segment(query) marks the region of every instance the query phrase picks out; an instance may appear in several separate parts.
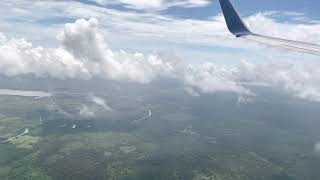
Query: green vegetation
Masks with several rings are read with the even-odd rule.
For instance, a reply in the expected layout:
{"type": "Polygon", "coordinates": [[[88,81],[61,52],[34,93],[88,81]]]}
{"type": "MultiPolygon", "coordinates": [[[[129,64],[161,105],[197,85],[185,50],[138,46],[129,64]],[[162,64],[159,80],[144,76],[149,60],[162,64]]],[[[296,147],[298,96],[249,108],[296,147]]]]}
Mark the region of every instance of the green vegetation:
{"type": "Polygon", "coordinates": [[[25,136],[21,136],[15,139],[14,139],[11,141],[13,145],[15,145],[17,148],[32,149],[33,145],[39,142],[40,138],[39,137],[35,137],[27,135],[23,135],[25,136]]]}
{"type": "Polygon", "coordinates": [[[313,108],[309,111],[299,109],[308,105],[296,103],[291,109],[280,103],[272,106],[264,102],[259,104],[238,106],[233,102],[229,96],[214,96],[191,98],[180,92],[172,92],[164,88],[145,87],[141,91],[133,90],[128,93],[126,88],[115,91],[104,87],[101,94],[110,102],[114,112],[105,111],[82,95],[56,95],[53,101],[45,98],[37,99],[22,97],[0,97],[0,140],[5,140],[21,133],[27,128],[31,131],[27,134],[23,135],[4,143],[0,143],[0,179],[7,180],[146,180],[286,180],[316,180],[319,176],[320,158],[314,152],[314,143],[320,141],[315,137],[320,137],[316,127],[320,126],[317,122],[318,114],[317,108],[313,108]],[[89,109],[95,112],[93,117],[80,117],[79,110],[84,103],[89,109]],[[137,123],[131,122],[144,116],[148,110],[152,109],[152,116],[137,123]],[[299,114],[307,114],[302,124],[299,114]],[[77,128],[71,128],[75,123],[77,128]]]}
{"type": "Polygon", "coordinates": [[[46,174],[46,171],[40,168],[36,167],[28,166],[22,166],[14,168],[13,167],[10,171],[7,179],[10,180],[52,180],[52,178],[46,174]]]}

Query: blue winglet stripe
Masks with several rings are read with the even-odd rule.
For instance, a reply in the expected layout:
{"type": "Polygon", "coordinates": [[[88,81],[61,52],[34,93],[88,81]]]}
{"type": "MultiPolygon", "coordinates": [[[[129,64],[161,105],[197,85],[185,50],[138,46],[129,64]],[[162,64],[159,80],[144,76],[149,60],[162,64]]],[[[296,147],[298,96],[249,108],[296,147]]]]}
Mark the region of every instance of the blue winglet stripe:
{"type": "Polygon", "coordinates": [[[230,32],[238,37],[245,35],[247,35],[252,34],[246,26],[235,9],[230,0],[219,0],[228,28],[230,32]]]}

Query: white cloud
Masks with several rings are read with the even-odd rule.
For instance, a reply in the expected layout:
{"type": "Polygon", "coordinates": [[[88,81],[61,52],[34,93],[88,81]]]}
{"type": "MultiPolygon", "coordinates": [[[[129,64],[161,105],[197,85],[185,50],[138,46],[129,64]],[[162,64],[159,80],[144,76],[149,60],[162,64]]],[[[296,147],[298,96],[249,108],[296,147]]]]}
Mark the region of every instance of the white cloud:
{"type": "Polygon", "coordinates": [[[90,0],[103,5],[114,4],[124,4],[126,7],[136,9],[162,9],[164,5],[164,0],[90,0]]]}
{"type": "Polygon", "coordinates": [[[84,105],[82,105],[82,108],[81,106],[79,114],[84,117],[94,117],[95,115],[95,114],[94,110],[90,109],[88,106],[84,105]]]}
{"type": "Polygon", "coordinates": [[[224,66],[211,63],[204,63],[206,64],[194,65],[188,65],[185,70],[184,74],[184,78],[185,84],[191,87],[197,88],[200,92],[209,93],[222,92],[220,91],[227,92],[233,92],[241,94],[252,94],[249,90],[236,83],[234,75],[236,69],[225,67],[224,66]]]}
{"type": "MultiPolygon", "coordinates": [[[[287,23],[279,22],[273,19],[267,15],[263,13],[258,13],[255,15],[253,15],[247,18],[246,20],[252,30],[257,33],[271,36],[294,40],[317,43],[320,43],[320,32],[316,29],[320,29],[320,24],[318,23],[316,24],[312,23],[311,24],[312,20],[307,20],[300,24],[294,23],[287,23]]],[[[299,17],[300,18],[306,17],[301,15],[299,17]]],[[[293,19],[297,18],[297,16],[293,16],[293,19]]],[[[284,13],[286,14],[290,14],[289,12],[284,13]]],[[[292,15],[288,16],[292,18],[292,15]]],[[[294,13],[291,12],[291,14],[294,14],[294,13]]]]}
{"type": "Polygon", "coordinates": [[[40,47],[33,47],[31,43],[28,42],[23,39],[11,39],[0,42],[0,60],[1,58],[0,69],[1,73],[8,76],[12,76],[24,74],[34,74],[39,77],[45,77],[50,76],[63,79],[64,78],[72,78],[76,77],[85,78],[91,77],[87,70],[80,61],[77,61],[70,53],[65,50],[61,48],[52,49],[48,49],[40,47]]]}
{"type": "MultiPolygon", "coordinates": [[[[2,36],[0,47],[0,72],[5,75],[10,76],[14,76],[24,74],[33,74],[39,77],[70,78],[78,78],[87,79],[95,77],[117,80],[133,81],[141,83],[147,83],[158,77],[166,77],[182,79],[189,89],[192,94],[203,93],[213,93],[222,91],[227,92],[232,92],[243,95],[248,95],[252,94],[251,90],[243,84],[257,83],[266,84],[283,89],[294,96],[315,101],[320,101],[320,81],[318,68],[320,64],[316,61],[293,61],[281,60],[264,63],[251,63],[244,61],[238,65],[234,66],[229,66],[212,63],[181,65],[177,65],[177,61],[175,56],[169,57],[166,55],[159,56],[155,55],[146,56],[140,53],[129,54],[123,51],[115,52],[109,49],[97,27],[98,23],[96,19],[87,20],[81,19],[71,24],[66,24],[64,30],[59,36],[63,46],[59,48],[53,48],[33,47],[32,44],[22,39],[8,39],[2,36]]],[[[106,109],[110,109],[103,100],[93,96],[93,101],[106,109]]]]}
{"type": "Polygon", "coordinates": [[[13,39],[9,40],[5,38],[0,45],[0,57],[2,60],[0,64],[0,72],[5,75],[10,76],[14,76],[24,74],[33,74],[39,77],[51,77],[63,79],[68,78],[88,79],[92,77],[99,77],[109,79],[133,81],[143,83],[147,83],[158,76],[169,72],[173,70],[171,62],[161,60],[158,56],[154,55],[146,56],[140,53],[135,53],[131,54],[123,51],[115,52],[108,48],[103,36],[98,32],[97,28],[98,22],[93,18],[87,21],[83,19],[78,20],[74,23],[66,25],[63,32],[58,36],[62,42],[62,48],[53,48],[33,47],[32,44],[22,39],[13,39]]]}
{"type": "Polygon", "coordinates": [[[101,98],[92,94],[90,96],[91,101],[102,107],[107,111],[112,111],[112,109],[103,98],[101,98]]]}
{"type": "Polygon", "coordinates": [[[209,0],[89,0],[95,2],[102,5],[117,4],[123,5],[128,8],[133,9],[141,9],[149,11],[158,10],[164,10],[169,8],[170,7],[180,7],[187,8],[198,7],[202,7],[206,6],[211,3],[210,2],[209,0]]]}
{"type": "Polygon", "coordinates": [[[251,63],[243,60],[240,64],[232,66],[228,66],[211,63],[207,63],[198,65],[189,65],[185,70],[183,82],[192,89],[191,94],[198,93],[232,92],[236,93],[243,97],[249,98],[254,95],[251,89],[254,86],[261,86],[267,88],[273,88],[280,89],[294,97],[314,101],[320,101],[320,78],[318,75],[320,71],[318,68],[320,64],[317,60],[311,61],[298,61],[279,60],[275,61],[271,61],[262,63],[251,63]]]}
{"type": "MultiPolygon", "coordinates": [[[[101,23],[100,27],[107,36],[113,47],[120,48],[132,48],[137,49],[135,44],[139,44],[139,49],[147,48],[151,45],[156,49],[169,48],[168,44],[172,45],[176,45],[182,48],[187,46],[204,45],[215,47],[230,47],[256,51],[255,54],[264,55],[266,49],[259,46],[253,42],[239,39],[235,40],[233,36],[228,31],[225,24],[223,16],[220,14],[201,20],[186,18],[179,18],[162,14],[146,12],[122,11],[105,7],[93,6],[74,1],[29,1],[21,0],[21,2],[5,0],[0,2],[3,12],[0,21],[0,27],[6,34],[23,35],[28,34],[28,39],[38,42],[50,40],[50,44],[55,35],[54,33],[60,27],[65,20],[87,18],[95,17],[101,23]],[[48,25],[47,23],[42,24],[42,22],[50,22],[57,19],[60,20],[48,25]],[[17,14],[16,8],[24,10],[17,14]],[[22,26],[25,28],[13,28],[18,26],[22,26]],[[37,9],[36,13],[33,9],[37,9]]],[[[310,20],[296,23],[280,22],[269,15],[276,12],[268,12],[266,13],[259,13],[245,18],[253,32],[296,40],[311,42],[320,43],[320,32],[318,31],[320,23],[311,23],[317,20],[310,20]]],[[[162,0],[169,4],[174,2],[179,4],[189,2],[193,5],[202,1],[184,0],[168,1],[162,0]]],[[[286,12],[288,19],[297,17],[302,18],[302,13],[286,12]]],[[[197,48],[192,48],[193,53],[200,50],[197,48]]]]}
{"type": "Polygon", "coordinates": [[[317,67],[320,65],[319,61],[307,61],[309,60],[301,61],[295,61],[277,60],[258,64],[254,64],[243,61],[238,67],[237,77],[237,81],[246,82],[259,82],[263,84],[268,84],[273,87],[282,89],[286,91],[292,95],[302,99],[306,99],[314,101],[320,101],[320,78],[318,75],[320,71],[317,67]]]}
{"type": "Polygon", "coordinates": [[[119,80],[137,81],[141,83],[145,83],[150,82],[153,78],[166,72],[170,72],[173,68],[170,62],[165,62],[155,55],[146,56],[140,53],[129,54],[123,51],[118,52],[114,52],[110,49],[108,47],[104,40],[104,37],[98,32],[97,27],[98,23],[96,19],[91,19],[87,21],[83,19],[79,19],[75,23],[66,25],[64,31],[60,37],[63,43],[63,47],[86,66],[90,73],[94,76],[119,80]]]}

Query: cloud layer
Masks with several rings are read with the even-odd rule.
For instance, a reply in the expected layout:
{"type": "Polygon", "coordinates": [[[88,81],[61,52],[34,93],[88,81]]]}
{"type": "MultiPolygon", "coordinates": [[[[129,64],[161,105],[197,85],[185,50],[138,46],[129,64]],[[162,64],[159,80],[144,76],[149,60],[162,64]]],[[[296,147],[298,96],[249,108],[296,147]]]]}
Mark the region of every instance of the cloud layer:
{"type": "Polygon", "coordinates": [[[0,70],[2,74],[9,76],[14,76],[24,74],[33,74],[39,77],[51,77],[63,79],[68,78],[89,79],[93,77],[104,78],[108,79],[133,81],[143,83],[147,83],[159,75],[163,75],[170,72],[173,68],[170,62],[162,61],[159,57],[154,55],[146,56],[140,53],[129,54],[123,51],[115,52],[108,48],[103,36],[97,30],[98,22],[95,18],[88,20],[81,19],[71,24],[66,24],[64,30],[58,36],[62,43],[60,48],[55,48],[33,47],[33,45],[23,39],[8,39],[2,35],[0,46],[0,57],[2,60],[0,64],[0,70]]]}
{"type": "MultiPolygon", "coordinates": [[[[186,86],[186,91],[195,96],[202,93],[231,92],[241,95],[249,96],[254,95],[251,89],[251,85],[259,85],[268,86],[281,89],[295,97],[316,101],[320,101],[320,70],[314,67],[319,67],[320,62],[313,60],[296,61],[283,59],[272,60],[261,63],[256,63],[245,61],[235,65],[223,65],[214,63],[192,64],[179,63],[176,57],[170,53],[147,55],[140,53],[129,53],[122,51],[117,52],[110,49],[105,41],[106,38],[99,32],[97,19],[93,18],[88,20],[80,19],[73,23],[66,24],[63,30],[58,36],[61,43],[60,47],[56,48],[35,47],[30,43],[22,39],[9,39],[3,35],[0,36],[0,73],[9,76],[14,76],[28,74],[32,74],[38,77],[49,77],[63,79],[80,79],[101,78],[122,81],[129,81],[141,83],[147,83],[159,78],[172,78],[182,81],[186,86]]],[[[97,97],[92,97],[93,101],[107,109],[109,109],[106,103],[97,97]]]]}
{"type": "Polygon", "coordinates": [[[320,101],[320,75],[319,77],[320,70],[317,68],[320,64],[318,61],[292,61],[279,59],[262,63],[254,63],[246,61],[242,61],[239,64],[231,66],[220,65],[212,63],[208,63],[199,65],[189,65],[185,74],[185,81],[187,85],[194,88],[193,92],[212,93],[221,91],[228,92],[233,92],[242,95],[247,95],[251,96],[255,94],[250,89],[255,86],[259,86],[279,89],[282,90],[291,96],[312,101],[320,101]]]}

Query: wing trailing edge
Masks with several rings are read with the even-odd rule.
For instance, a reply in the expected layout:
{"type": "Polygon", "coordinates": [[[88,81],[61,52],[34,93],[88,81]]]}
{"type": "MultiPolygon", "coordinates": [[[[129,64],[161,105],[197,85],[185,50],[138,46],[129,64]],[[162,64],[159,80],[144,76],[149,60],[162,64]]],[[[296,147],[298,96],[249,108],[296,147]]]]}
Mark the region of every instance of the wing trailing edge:
{"type": "Polygon", "coordinates": [[[283,39],[272,37],[265,36],[252,33],[243,21],[230,0],[219,0],[222,10],[224,16],[227,24],[227,26],[230,32],[237,37],[239,37],[255,41],[259,43],[265,44],[270,46],[284,48],[290,50],[292,50],[320,56],[320,45],[302,42],[283,39]]]}

